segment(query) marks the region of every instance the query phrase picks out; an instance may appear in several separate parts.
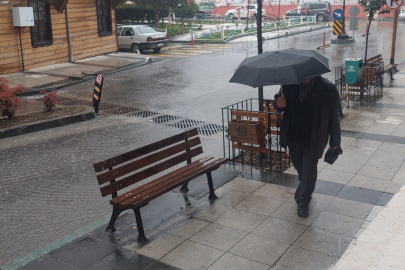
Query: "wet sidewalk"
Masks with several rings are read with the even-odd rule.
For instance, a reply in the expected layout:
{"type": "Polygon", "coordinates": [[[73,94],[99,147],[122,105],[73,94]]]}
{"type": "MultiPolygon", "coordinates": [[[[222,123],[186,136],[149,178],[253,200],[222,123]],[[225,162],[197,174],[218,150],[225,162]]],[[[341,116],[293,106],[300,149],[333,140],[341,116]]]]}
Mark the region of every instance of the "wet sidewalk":
{"type": "Polygon", "coordinates": [[[117,232],[113,234],[104,232],[110,213],[56,240],[17,258],[12,262],[0,266],[1,270],[20,269],[194,269],[273,269],[277,270],[296,269],[328,269],[336,265],[336,269],[404,269],[402,251],[405,244],[403,215],[405,174],[405,69],[394,75],[395,81],[385,83],[383,98],[372,106],[353,104],[343,110],[345,116],[341,119],[343,155],[331,166],[319,160],[317,185],[310,207],[309,218],[297,218],[293,195],[298,184],[295,170],[291,168],[282,174],[260,172],[245,166],[242,170],[239,166],[226,165],[214,172],[213,176],[218,200],[211,204],[207,201],[208,191],[206,179],[201,177],[191,182],[189,194],[184,195],[175,190],[152,202],[142,210],[146,234],[151,242],[144,246],[136,244],[137,231],[133,212],[124,213],[116,223],[117,232]]]}
{"type": "Polygon", "coordinates": [[[57,89],[71,85],[72,85],[87,79],[93,79],[96,74],[107,74],[139,66],[145,65],[152,62],[160,61],[162,59],[154,56],[122,52],[117,52],[98,56],[75,61],[74,63],[68,63],[56,64],[34,69],[28,71],[9,74],[0,76],[6,78],[9,82],[10,86],[14,86],[21,84],[26,90],[26,94],[33,93],[37,93],[42,90],[53,89],[57,89]]]}

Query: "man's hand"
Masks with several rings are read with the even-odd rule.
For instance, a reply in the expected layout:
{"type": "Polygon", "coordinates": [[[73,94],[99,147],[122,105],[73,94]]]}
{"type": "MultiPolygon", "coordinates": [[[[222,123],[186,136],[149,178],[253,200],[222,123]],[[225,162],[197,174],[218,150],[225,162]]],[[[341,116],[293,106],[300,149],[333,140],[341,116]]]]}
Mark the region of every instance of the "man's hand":
{"type": "Polygon", "coordinates": [[[277,100],[277,106],[281,109],[285,107],[286,107],[286,100],[284,94],[283,94],[281,98],[280,96],[277,100]]]}

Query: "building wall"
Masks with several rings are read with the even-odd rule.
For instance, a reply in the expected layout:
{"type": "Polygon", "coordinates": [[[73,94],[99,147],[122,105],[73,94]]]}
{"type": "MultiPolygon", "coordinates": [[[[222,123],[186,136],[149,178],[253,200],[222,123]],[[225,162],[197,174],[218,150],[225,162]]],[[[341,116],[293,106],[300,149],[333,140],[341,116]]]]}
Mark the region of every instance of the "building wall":
{"type": "MultiPolygon", "coordinates": [[[[96,0],[69,0],[68,7],[73,55],[74,60],[77,60],[102,54],[112,52],[117,50],[114,10],[112,12],[113,32],[112,36],[98,37],[98,31],[96,5],[96,0]]],[[[52,25],[53,45],[33,48],[31,42],[30,27],[21,27],[21,37],[25,68],[27,70],[54,64],[67,62],[70,60],[69,55],[68,41],[65,10],[61,13],[58,12],[59,0],[51,0],[50,3],[52,25]]],[[[11,0],[12,4],[8,6],[0,6],[0,75],[5,74],[22,71],[22,64],[18,28],[13,26],[12,12],[11,7],[27,2],[26,1],[16,0],[11,0]]]]}

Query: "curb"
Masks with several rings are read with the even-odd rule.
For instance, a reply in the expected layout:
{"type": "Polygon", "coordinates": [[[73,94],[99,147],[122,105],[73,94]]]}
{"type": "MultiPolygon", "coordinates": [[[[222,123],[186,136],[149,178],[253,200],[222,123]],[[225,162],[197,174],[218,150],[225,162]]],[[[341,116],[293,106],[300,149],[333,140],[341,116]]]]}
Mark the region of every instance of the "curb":
{"type": "MultiPolygon", "coordinates": [[[[78,79],[78,77],[72,78],[75,82],[71,82],[53,86],[51,87],[44,85],[44,88],[38,89],[40,86],[36,87],[33,89],[26,89],[26,90],[22,96],[28,96],[39,95],[40,91],[44,91],[49,92],[53,90],[57,90],[70,86],[74,85],[91,80],[94,80],[95,76],[90,75],[82,79],[78,79]]],[[[122,68],[104,73],[102,73],[104,76],[131,69],[147,65],[151,63],[140,63],[142,64],[124,66],[123,68],[122,68]]],[[[152,63],[157,62],[163,61],[165,59],[159,58],[155,58],[152,63]]]]}
{"type": "Polygon", "coordinates": [[[84,113],[48,121],[34,123],[3,130],[0,130],[0,139],[2,139],[20,135],[31,133],[52,128],[59,127],[67,125],[86,121],[91,120],[96,118],[94,111],[88,111],[84,113]]]}

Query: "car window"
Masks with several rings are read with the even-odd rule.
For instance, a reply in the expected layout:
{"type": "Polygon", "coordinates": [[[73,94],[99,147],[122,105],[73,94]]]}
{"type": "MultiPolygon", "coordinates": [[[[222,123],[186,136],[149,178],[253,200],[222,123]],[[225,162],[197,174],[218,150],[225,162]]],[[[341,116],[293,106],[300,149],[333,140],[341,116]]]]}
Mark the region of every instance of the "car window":
{"type": "Polygon", "coordinates": [[[121,32],[122,28],[123,27],[117,27],[117,36],[119,36],[121,32]]]}
{"type": "Polygon", "coordinates": [[[251,9],[256,9],[256,6],[249,5],[248,8],[251,9]]]}
{"type": "Polygon", "coordinates": [[[127,27],[123,29],[121,36],[134,36],[134,32],[132,28],[131,27],[127,27]]]}
{"type": "Polygon", "coordinates": [[[156,33],[157,31],[149,26],[141,26],[137,27],[137,30],[142,34],[152,33],[156,33]]]}
{"type": "Polygon", "coordinates": [[[322,9],[326,7],[326,5],[324,4],[310,4],[310,9],[322,9]]]}

